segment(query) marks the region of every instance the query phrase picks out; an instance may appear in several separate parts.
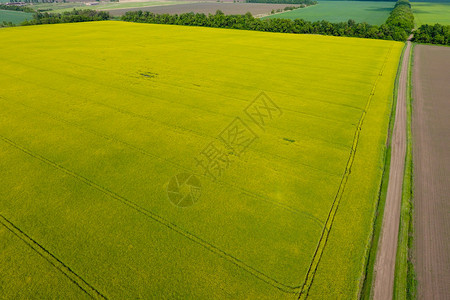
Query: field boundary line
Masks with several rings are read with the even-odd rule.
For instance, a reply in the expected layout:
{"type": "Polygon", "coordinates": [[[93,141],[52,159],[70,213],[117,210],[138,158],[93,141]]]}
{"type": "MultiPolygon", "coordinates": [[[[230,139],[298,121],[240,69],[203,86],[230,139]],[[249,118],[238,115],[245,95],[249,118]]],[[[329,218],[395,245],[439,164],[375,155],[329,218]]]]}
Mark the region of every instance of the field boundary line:
{"type": "Polygon", "coordinates": [[[54,162],[21,146],[13,141],[1,135],[0,134],[0,139],[11,146],[40,161],[74,178],[112,198],[135,210],[139,213],[151,219],[188,239],[223,258],[262,281],[286,293],[297,293],[300,287],[301,286],[292,286],[284,284],[277,280],[248,265],[243,261],[224,251],[219,248],[173,223],[118,194],[96,183],[89,179],[54,162]]]}
{"type": "Polygon", "coordinates": [[[333,202],[320,238],[315,252],[308,271],[305,277],[305,279],[297,299],[306,299],[313,282],[315,274],[327,243],[330,231],[333,224],[336,213],[344,192],[351,170],[355,157],[360,135],[365,118],[373,97],[380,78],[383,74],[386,65],[393,46],[391,46],[388,50],[382,65],[374,83],[365,107],[362,113],[354,135],[353,145],[347,163],[346,168],[336,195],[333,202]]]}
{"type": "MultiPolygon", "coordinates": [[[[209,179],[207,175],[192,172],[189,168],[165,158],[149,152],[148,151],[116,138],[96,131],[92,129],[83,127],[75,123],[56,116],[14,100],[8,99],[10,101],[36,111],[58,121],[69,125],[75,127],[84,132],[87,132],[100,137],[106,140],[112,141],[123,145],[130,149],[132,149],[146,156],[163,160],[175,167],[182,169],[187,172],[195,174],[197,176],[209,179]]],[[[270,197],[261,195],[234,184],[229,183],[223,180],[217,179],[216,182],[218,182],[222,185],[239,191],[253,198],[275,205],[292,213],[300,215],[305,217],[316,223],[320,227],[322,227],[324,222],[306,211],[302,211],[288,205],[278,202],[270,197]]],[[[0,96],[0,99],[5,99],[4,97],[0,96]]],[[[326,173],[334,176],[335,174],[326,173]]]]}
{"type": "Polygon", "coordinates": [[[0,213],[0,223],[8,230],[16,236],[39,255],[51,264],[55,268],[58,270],[65,276],[74,284],[90,297],[94,299],[108,299],[96,289],[77,274],[59,259],[45,248],[6,218],[0,213]]]}
{"type": "Polygon", "coordinates": [[[397,69],[394,84],[394,91],[392,97],[392,103],[390,107],[390,114],[385,143],[384,166],[380,182],[378,194],[378,198],[375,204],[375,210],[373,216],[372,215],[373,221],[372,232],[368,242],[368,245],[365,268],[361,274],[361,276],[364,280],[358,292],[358,299],[371,299],[373,295],[373,288],[372,288],[374,272],[374,267],[379,238],[379,234],[381,230],[382,216],[384,212],[385,203],[387,191],[387,186],[389,178],[391,151],[391,140],[395,119],[396,106],[398,90],[399,79],[401,71],[401,67],[406,47],[406,43],[402,49],[400,59],[397,65],[397,69]]]}

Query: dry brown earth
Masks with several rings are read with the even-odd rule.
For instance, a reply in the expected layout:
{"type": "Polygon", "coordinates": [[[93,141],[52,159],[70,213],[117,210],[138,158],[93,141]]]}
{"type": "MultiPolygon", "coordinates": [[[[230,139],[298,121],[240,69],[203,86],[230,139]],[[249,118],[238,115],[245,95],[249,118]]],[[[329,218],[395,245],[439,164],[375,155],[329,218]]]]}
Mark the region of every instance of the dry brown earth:
{"type": "Polygon", "coordinates": [[[450,47],[418,45],[415,49],[413,75],[413,114],[412,119],[414,178],[415,228],[415,247],[416,271],[418,282],[418,299],[450,299],[450,47]]]}

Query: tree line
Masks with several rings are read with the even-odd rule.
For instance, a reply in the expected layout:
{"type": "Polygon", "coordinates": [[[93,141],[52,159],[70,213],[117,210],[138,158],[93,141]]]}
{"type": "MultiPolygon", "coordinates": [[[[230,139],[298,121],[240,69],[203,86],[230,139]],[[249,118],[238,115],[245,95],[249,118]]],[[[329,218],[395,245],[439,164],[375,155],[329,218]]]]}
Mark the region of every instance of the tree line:
{"type": "Polygon", "coordinates": [[[421,26],[414,32],[414,36],[413,40],[414,42],[423,43],[437,44],[450,46],[450,25],[443,25],[439,24],[429,25],[426,24],[421,26]]]}
{"type": "Polygon", "coordinates": [[[51,13],[43,12],[45,13],[37,12],[35,13],[32,20],[27,20],[21,23],[21,25],[33,25],[46,24],[65,23],[82,22],[93,21],[110,20],[110,13],[103,11],[98,11],[87,9],[82,10],[78,10],[74,9],[74,10],[61,13],[51,13]]]}
{"type": "MultiPolygon", "coordinates": [[[[362,23],[357,23],[351,19],[346,22],[332,23],[324,20],[312,22],[299,19],[292,20],[286,19],[261,19],[255,18],[249,13],[242,15],[225,15],[220,11],[208,15],[197,13],[186,13],[178,15],[161,14],[160,15],[149,12],[138,11],[128,12],[120,18],[124,21],[147,23],[213,27],[261,31],[301,34],[316,34],[365,38],[406,41],[414,28],[414,17],[412,11],[410,2],[407,0],[398,0],[385,23],[379,26],[362,23]]],[[[438,24],[433,25],[423,25],[415,31],[413,41],[423,43],[449,45],[450,39],[450,26],[445,26],[438,24]]],[[[253,1],[279,1],[277,0],[249,0],[246,2],[253,1]]]]}
{"type": "MultiPolygon", "coordinates": [[[[408,0],[398,0],[394,8],[386,22],[387,26],[399,28],[399,29],[404,31],[403,35],[405,40],[410,34],[414,26],[414,17],[411,9],[411,5],[408,0]]],[[[440,24],[428,25],[426,24],[419,27],[414,33],[412,41],[420,43],[425,43],[446,45],[450,45],[450,25],[445,26],[440,24]]]]}
{"type": "Polygon", "coordinates": [[[249,30],[303,34],[321,34],[325,35],[367,38],[405,41],[407,37],[404,30],[400,27],[384,24],[380,26],[372,25],[365,23],[357,23],[352,20],[346,22],[332,23],[324,20],[312,22],[299,19],[294,20],[273,18],[269,19],[263,19],[255,18],[249,13],[242,15],[224,15],[222,11],[218,11],[213,15],[187,13],[176,15],[162,14],[160,15],[149,12],[137,11],[128,11],[121,19],[125,21],[145,23],[166,24],[194,26],[214,27],[249,30]]]}
{"type": "Polygon", "coordinates": [[[0,10],[5,10],[20,11],[27,12],[31,13],[35,11],[29,7],[25,6],[11,5],[4,5],[0,4],[0,10]]]}
{"type": "Polygon", "coordinates": [[[398,0],[385,23],[389,27],[393,28],[397,28],[398,31],[402,32],[402,40],[406,40],[411,33],[411,32],[414,27],[414,16],[412,11],[410,2],[407,0],[398,0]]]}
{"type": "MultiPolygon", "coordinates": [[[[414,25],[414,18],[411,10],[411,6],[408,0],[399,0],[385,23],[380,26],[358,23],[352,20],[346,22],[332,23],[324,20],[312,22],[299,19],[292,20],[288,19],[263,19],[255,18],[249,13],[242,15],[226,15],[218,10],[216,14],[188,13],[177,15],[162,14],[158,15],[150,12],[136,11],[129,11],[120,18],[125,21],[145,23],[166,24],[223,28],[301,34],[316,34],[365,38],[405,41],[409,36],[414,25]]],[[[86,10],[75,10],[59,13],[35,12],[32,20],[25,21],[20,25],[29,25],[109,20],[111,18],[108,12],[85,9],[86,10]]],[[[415,31],[414,42],[427,43],[449,45],[450,37],[450,26],[443,26],[439,24],[433,25],[423,25],[415,31]]],[[[27,7],[7,6],[22,9],[27,7]]],[[[12,26],[12,24],[2,24],[1,26],[12,26]]]]}

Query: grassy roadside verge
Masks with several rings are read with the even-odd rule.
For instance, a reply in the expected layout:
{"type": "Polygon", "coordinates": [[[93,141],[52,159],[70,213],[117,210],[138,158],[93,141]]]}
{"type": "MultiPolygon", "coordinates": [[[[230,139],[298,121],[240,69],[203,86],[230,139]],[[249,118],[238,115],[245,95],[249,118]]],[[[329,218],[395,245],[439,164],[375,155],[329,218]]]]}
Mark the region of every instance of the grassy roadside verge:
{"type": "Polygon", "coordinates": [[[413,172],[412,149],[412,140],[411,121],[412,113],[411,78],[414,53],[414,44],[412,44],[409,66],[407,85],[407,136],[407,143],[405,163],[405,169],[402,188],[402,194],[401,211],[399,229],[398,243],[396,259],[394,286],[394,299],[416,299],[416,282],[414,268],[412,261],[411,252],[413,244],[413,234],[414,230],[413,225],[413,172]]]}
{"type": "Polygon", "coordinates": [[[387,190],[389,179],[391,156],[391,141],[395,120],[395,116],[397,100],[399,79],[400,77],[402,63],[406,47],[406,42],[399,61],[394,87],[392,104],[391,109],[391,113],[388,130],[388,136],[387,134],[384,162],[384,168],[379,192],[379,196],[375,214],[373,230],[368,258],[367,259],[365,277],[362,288],[361,287],[359,298],[362,299],[372,299],[372,285],[374,277],[374,269],[382,224],[387,190]]]}

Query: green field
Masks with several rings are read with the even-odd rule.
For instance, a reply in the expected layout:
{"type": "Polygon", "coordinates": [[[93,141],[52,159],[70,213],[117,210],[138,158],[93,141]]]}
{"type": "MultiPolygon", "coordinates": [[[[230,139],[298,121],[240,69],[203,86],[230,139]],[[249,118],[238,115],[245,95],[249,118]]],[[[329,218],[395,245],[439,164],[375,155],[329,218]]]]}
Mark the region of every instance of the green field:
{"type": "Polygon", "coordinates": [[[0,24],[4,22],[4,21],[8,22],[12,22],[14,24],[19,24],[24,21],[28,19],[29,20],[33,18],[33,14],[31,13],[27,13],[19,11],[1,10],[0,11],[0,24]]]}
{"type": "Polygon", "coordinates": [[[395,75],[403,43],[377,40],[284,34],[192,27],[140,24],[107,21],[8,28],[0,30],[0,39],[5,42],[0,49],[0,171],[0,274],[0,293],[6,297],[81,299],[85,297],[127,299],[160,297],[206,299],[212,298],[297,299],[300,292],[309,291],[310,298],[356,298],[362,283],[380,182],[384,164],[384,152],[395,75]],[[174,178],[181,173],[193,174],[201,183],[201,195],[190,185],[181,185],[175,202],[173,191],[174,178]],[[207,164],[212,144],[216,147],[214,164],[207,164]],[[204,175],[202,165],[215,176],[204,175]],[[256,98],[263,91],[269,98],[256,98]]]}
{"type": "Polygon", "coordinates": [[[196,1],[178,1],[163,0],[159,1],[139,2],[135,2],[113,3],[107,3],[96,6],[96,9],[113,9],[132,8],[142,7],[157,6],[168,5],[185,4],[194,2],[196,1]]]}
{"type": "Polygon", "coordinates": [[[98,5],[88,6],[80,2],[54,3],[40,3],[29,6],[35,10],[47,10],[54,13],[59,13],[76,9],[84,9],[103,10],[144,7],[155,6],[171,5],[180,4],[192,3],[192,1],[184,1],[162,0],[154,0],[156,1],[136,2],[126,2],[122,3],[118,2],[102,2],[98,5]]]}
{"type": "Polygon", "coordinates": [[[450,25],[450,2],[413,2],[411,3],[416,25],[418,27],[424,24],[428,24],[433,25],[431,24],[439,23],[443,25],[450,25]]]}
{"type": "Polygon", "coordinates": [[[320,2],[316,5],[305,8],[272,15],[265,18],[303,19],[309,21],[316,21],[325,20],[331,22],[345,22],[351,19],[355,20],[357,22],[365,22],[374,25],[380,25],[384,23],[388,17],[390,12],[393,8],[395,3],[391,2],[373,1],[317,1],[320,2]]]}

